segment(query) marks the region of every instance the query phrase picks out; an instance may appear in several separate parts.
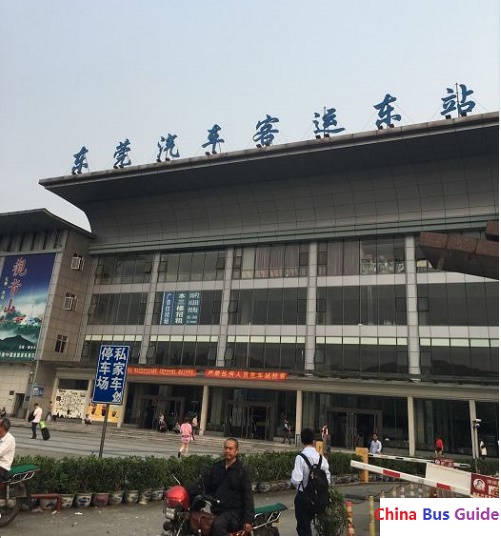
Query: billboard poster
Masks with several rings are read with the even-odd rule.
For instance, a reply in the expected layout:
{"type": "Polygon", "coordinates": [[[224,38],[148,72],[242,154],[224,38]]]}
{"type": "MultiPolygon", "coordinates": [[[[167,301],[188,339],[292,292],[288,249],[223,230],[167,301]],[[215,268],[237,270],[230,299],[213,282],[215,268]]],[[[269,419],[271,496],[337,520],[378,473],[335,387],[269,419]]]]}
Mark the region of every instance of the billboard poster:
{"type": "Polygon", "coordinates": [[[47,254],[19,255],[5,257],[0,279],[0,360],[19,361],[25,361],[34,360],[42,323],[47,303],[49,286],[55,257],[55,253],[47,254]]]}
{"type": "Polygon", "coordinates": [[[201,291],[181,291],[179,292],[165,292],[163,295],[161,319],[160,325],[173,325],[198,324],[201,305],[201,291]]]}

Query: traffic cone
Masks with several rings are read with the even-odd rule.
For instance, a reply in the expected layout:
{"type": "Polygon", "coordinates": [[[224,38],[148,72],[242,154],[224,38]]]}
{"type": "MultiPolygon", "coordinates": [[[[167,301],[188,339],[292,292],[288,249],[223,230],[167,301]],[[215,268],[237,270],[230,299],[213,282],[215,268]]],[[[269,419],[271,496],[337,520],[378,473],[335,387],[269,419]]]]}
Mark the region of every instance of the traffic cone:
{"type": "Polygon", "coordinates": [[[353,503],[350,501],[345,501],[346,512],[347,524],[347,536],[355,536],[355,531],[353,521],[353,503]]]}

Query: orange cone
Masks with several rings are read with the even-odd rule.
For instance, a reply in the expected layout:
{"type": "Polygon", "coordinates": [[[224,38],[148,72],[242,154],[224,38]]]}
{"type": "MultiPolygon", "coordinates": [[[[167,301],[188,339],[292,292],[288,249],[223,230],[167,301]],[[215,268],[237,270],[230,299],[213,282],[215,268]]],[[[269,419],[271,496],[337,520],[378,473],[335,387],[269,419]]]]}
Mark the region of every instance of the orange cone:
{"type": "Polygon", "coordinates": [[[355,536],[355,531],[353,521],[353,503],[350,501],[345,501],[346,512],[347,524],[347,536],[355,536]]]}

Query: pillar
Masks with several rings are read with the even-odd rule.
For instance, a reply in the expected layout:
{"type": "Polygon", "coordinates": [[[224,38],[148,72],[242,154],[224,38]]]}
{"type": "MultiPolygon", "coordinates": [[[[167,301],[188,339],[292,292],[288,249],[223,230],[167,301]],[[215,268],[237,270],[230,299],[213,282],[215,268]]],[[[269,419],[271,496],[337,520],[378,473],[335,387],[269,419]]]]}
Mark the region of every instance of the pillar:
{"type": "Polygon", "coordinates": [[[209,398],[209,386],[206,385],[203,387],[202,402],[199,428],[200,426],[199,435],[203,436],[206,429],[207,421],[208,408],[209,398]]]}

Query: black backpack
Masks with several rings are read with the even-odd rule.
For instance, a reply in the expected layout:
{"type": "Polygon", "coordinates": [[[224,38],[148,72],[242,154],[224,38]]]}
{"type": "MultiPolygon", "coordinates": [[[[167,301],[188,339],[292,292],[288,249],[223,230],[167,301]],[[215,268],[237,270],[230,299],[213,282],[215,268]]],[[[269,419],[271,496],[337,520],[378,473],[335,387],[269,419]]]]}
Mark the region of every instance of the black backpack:
{"type": "Polygon", "coordinates": [[[310,471],[308,482],[306,488],[304,488],[304,495],[310,500],[313,514],[323,514],[325,511],[329,503],[329,484],[326,473],[321,467],[322,461],[322,455],[320,455],[318,463],[311,465],[306,455],[300,453],[299,455],[304,459],[307,464],[310,471]]]}

